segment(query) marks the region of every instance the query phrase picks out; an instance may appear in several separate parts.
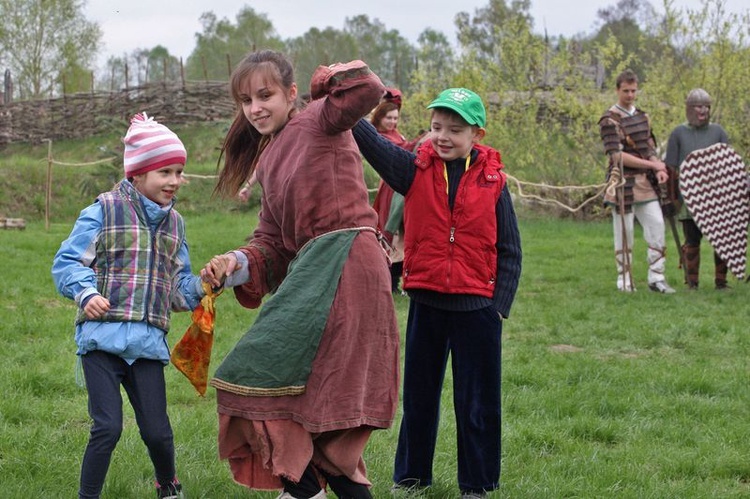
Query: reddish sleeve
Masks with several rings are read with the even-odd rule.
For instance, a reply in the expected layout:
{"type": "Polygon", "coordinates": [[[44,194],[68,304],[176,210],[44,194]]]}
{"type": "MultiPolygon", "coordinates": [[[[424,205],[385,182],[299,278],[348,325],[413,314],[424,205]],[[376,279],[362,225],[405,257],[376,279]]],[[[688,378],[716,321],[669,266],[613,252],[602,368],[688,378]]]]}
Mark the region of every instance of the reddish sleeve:
{"type": "Polygon", "coordinates": [[[357,123],[359,119],[367,115],[379,102],[385,91],[385,88],[378,76],[374,74],[364,62],[358,60],[343,64],[336,64],[329,66],[319,66],[311,80],[311,93],[314,99],[321,98],[325,99],[321,115],[322,126],[326,133],[333,135],[350,129],[357,123]]]}

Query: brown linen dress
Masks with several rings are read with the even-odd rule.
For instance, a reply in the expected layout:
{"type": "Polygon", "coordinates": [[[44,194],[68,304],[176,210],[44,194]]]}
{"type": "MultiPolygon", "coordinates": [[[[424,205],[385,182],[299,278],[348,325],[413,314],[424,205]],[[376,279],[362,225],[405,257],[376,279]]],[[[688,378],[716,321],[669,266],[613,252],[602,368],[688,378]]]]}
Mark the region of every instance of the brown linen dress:
{"type": "MultiPolygon", "coordinates": [[[[311,369],[304,394],[288,396],[246,396],[217,388],[219,420],[219,455],[228,460],[235,481],[253,489],[281,489],[280,475],[297,482],[310,461],[332,475],[345,475],[356,482],[369,485],[362,455],[372,429],[391,427],[397,405],[399,381],[399,335],[390,288],[390,278],[385,254],[374,233],[365,229],[356,236],[342,270],[334,300],[311,369]]],[[[376,75],[362,70],[331,82],[328,94],[297,114],[274,137],[263,152],[256,171],[263,193],[259,223],[250,242],[241,250],[248,256],[251,280],[234,291],[239,301],[248,308],[259,307],[261,300],[285,275],[289,263],[309,240],[332,231],[362,227],[375,229],[378,218],[369,205],[360,154],[349,129],[376,105],[384,89],[376,75]]]]}

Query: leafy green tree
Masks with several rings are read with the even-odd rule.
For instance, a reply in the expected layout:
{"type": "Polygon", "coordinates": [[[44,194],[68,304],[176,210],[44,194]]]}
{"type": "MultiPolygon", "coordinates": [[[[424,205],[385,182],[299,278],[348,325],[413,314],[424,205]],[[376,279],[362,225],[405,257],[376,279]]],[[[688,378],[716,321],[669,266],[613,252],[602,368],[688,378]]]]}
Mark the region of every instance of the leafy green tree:
{"type": "Polygon", "coordinates": [[[129,61],[129,71],[130,81],[127,83],[131,84],[134,78],[136,86],[141,86],[147,84],[149,80],[149,50],[142,48],[133,51],[128,59],[129,61]]]}
{"type": "Polygon", "coordinates": [[[265,14],[257,14],[253,8],[244,5],[236,17],[236,24],[225,18],[220,20],[213,12],[207,12],[201,15],[200,19],[203,26],[203,33],[196,33],[196,47],[188,58],[186,65],[187,79],[227,80],[234,66],[250,51],[265,48],[277,50],[283,50],[284,46],[283,42],[278,36],[272,24],[265,14]]]}
{"type": "Polygon", "coordinates": [[[533,20],[529,12],[531,1],[527,0],[511,0],[510,5],[504,0],[489,0],[489,4],[485,7],[476,9],[473,18],[468,12],[459,12],[455,18],[459,43],[464,50],[471,50],[479,60],[499,64],[503,63],[501,55],[498,50],[504,40],[521,26],[525,26],[529,32],[533,25],[533,20]],[[516,25],[512,30],[507,29],[510,21],[516,25]]]}
{"type": "MultiPolygon", "coordinates": [[[[657,33],[663,21],[648,0],[619,0],[617,4],[598,10],[597,15],[602,24],[596,34],[590,39],[589,43],[595,46],[604,44],[609,37],[614,37],[621,47],[620,60],[615,61],[615,66],[620,66],[626,59],[629,67],[638,74],[641,80],[648,80],[646,68],[660,58],[661,47],[657,40],[657,33]]],[[[607,77],[612,78],[617,76],[608,72],[607,77]]]]}
{"type": "Polygon", "coordinates": [[[503,0],[490,0],[488,7],[477,9],[473,18],[466,12],[457,13],[456,20],[459,41],[466,61],[461,64],[466,67],[467,62],[473,61],[472,72],[481,80],[492,81],[494,85],[515,90],[525,90],[539,85],[544,57],[544,39],[532,32],[533,20],[529,12],[530,0],[512,0],[509,5],[503,0]]]}
{"type": "Polygon", "coordinates": [[[164,81],[168,83],[180,83],[181,77],[180,59],[172,56],[164,46],[158,45],[150,49],[142,48],[133,50],[130,54],[125,54],[121,57],[110,57],[106,64],[106,74],[101,77],[98,87],[104,90],[114,90],[139,86],[159,81],[164,81]]]}
{"type": "Polygon", "coordinates": [[[442,33],[428,27],[419,36],[417,42],[415,70],[411,73],[408,98],[404,101],[400,117],[399,127],[400,131],[410,138],[416,136],[419,131],[427,128],[425,108],[429,103],[441,90],[453,86],[455,71],[455,55],[446,36],[442,33]]]}
{"type": "Polygon", "coordinates": [[[82,64],[76,52],[76,46],[68,41],[61,52],[65,58],[62,70],[59,74],[57,82],[61,92],[67,94],[93,90],[92,85],[93,72],[82,64]]]}
{"type": "Polygon", "coordinates": [[[312,28],[302,36],[288,40],[286,52],[293,61],[296,80],[301,94],[308,91],[311,77],[316,68],[320,65],[328,65],[336,62],[352,60],[358,56],[359,49],[356,39],[350,34],[329,27],[322,31],[317,28],[312,28]]]}
{"type": "MultiPolygon", "coordinates": [[[[441,72],[450,72],[455,63],[455,54],[446,35],[431,28],[426,28],[419,36],[417,40],[418,44],[417,51],[417,66],[415,70],[439,76],[441,72]]],[[[437,87],[446,87],[439,79],[437,83],[437,87]]]]}
{"type": "Polygon", "coordinates": [[[21,98],[34,98],[61,91],[62,75],[66,73],[70,76],[92,66],[102,35],[98,24],[86,20],[83,14],[84,0],[0,0],[0,51],[6,54],[8,64],[14,76],[15,87],[21,98]]]}
{"type": "Polygon", "coordinates": [[[128,61],[127,55],[123,55],[122,57],[110,56],[106,63],[107,74],[101,76],[97,84],[97,88],[104,91],[114,91],[129,86],[128,61]]]}
{"type": "Polygon", "coordinates": [[[651,108],[656,130],[664,143],[667,139],[669,131],[678,124],[685,121],[684,101],[688,91],[699,86],[708,91],[713,99],[712,120],[720,123],[728,132],[734,146],[741,154],[746,155],[750,152],[750,138],[746,132],[750,124],[750,96],[747,91],[747,83],[750,79],[750,11],[740,14],[726,12],[726,0],[702,0],[700,7],[696,9],[676,9],[669,6],[659,35],[662,57],[649,68],[648,92],[644,96],[651,108]]]}
{"type": "Polygon", "coordinates": [[[146,67],[144,80],[147,82],[162,81],[176,83],[180,81],[181,74],[180,60],[169,53],[168,49],[158,44],[157,46],[149,50],[144,54],[146,59],[146,67]]]}
{"type": "Polygon", "coordinates": [[[388,30],[382,22],[377,19],[372,20],[366,15],[359,15],[345,20],[344,32],[352,36],[357,42],[359,49],[357,57],[367,62],[370,67],[377,73],[386,85],[398,87],[403,91],[408,91],[409,77],[415,66],[415,48],[396,30],[388,30]]]}
{"type": "Polygon", "coordinates": [[[531,157],[538,148],[532,141],[538,136],[539,126],[537,119],[545,101],[536,95],[542,85],[546,47],[544,39],[532,32],[533,21],[529,13],[530,2],[523,0],[513,0],[509,5],[503,0],[490,0],[488,7],[477,9],[473,17],[464,12],[457,14],[458,39],[462,49],[461,57],[457,64],[463,70],[456,72],[452,86],[465,86],[482,95],[487,105],[488,127],[486,142],[513,155],[515,167],[522,170],[534,163],[531,157]]]}

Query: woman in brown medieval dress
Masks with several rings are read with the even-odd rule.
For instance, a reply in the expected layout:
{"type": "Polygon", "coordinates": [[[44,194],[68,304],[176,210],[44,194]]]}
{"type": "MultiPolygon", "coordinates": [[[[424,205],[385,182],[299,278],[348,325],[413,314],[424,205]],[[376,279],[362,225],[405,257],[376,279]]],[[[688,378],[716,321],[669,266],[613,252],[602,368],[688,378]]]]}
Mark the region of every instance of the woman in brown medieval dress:
{"type": "Polygon", "coordinates": [[[387,260],[376,233],[377,215],[369,205],[360,154],[349,130],[380,101],[385,87],[362,61],[318,67],[311,82],[312,101],[301,111],[297,106],[297,90],[290,63],[278,52],[264,51],[249,54],[234,71],[229,85],[240,110],[228,133],[222,149],[224,161],[216,191],[231,197],[254,171],[262,189],[261,210],[254,234],[245,246],[213,258],[201,272],[204,281],[233,288],[238,301],[247,308],[259,307],[264,296],[272,292],[254,323],[219,366],[211,383],[217,390],[220,458],[228,459],[235,481],[253,489],[283,489],[280,498],[324,498],[327,485],[338,497],[371,498],[362,454],[372,430],[391,427],[398,399],[398,329],[391,296],[387,260]]]}

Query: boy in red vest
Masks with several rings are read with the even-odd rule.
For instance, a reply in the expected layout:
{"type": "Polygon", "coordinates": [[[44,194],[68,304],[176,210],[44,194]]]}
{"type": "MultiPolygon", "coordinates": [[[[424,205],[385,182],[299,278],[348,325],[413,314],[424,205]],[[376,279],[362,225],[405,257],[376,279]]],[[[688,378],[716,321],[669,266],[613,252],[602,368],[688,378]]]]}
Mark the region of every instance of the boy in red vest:
{"type": "Polygon", "coordinates": [[[485,137],[486,115],[481,97],[464,87],[444,90],[427,108],[432,110],[430,135],[415,154],[397,147],[379,135],[372,125],[363,120],[353,130],[358,146],[366,159],[395,191],[404,195],[405,250],[403,284],[411,299],[406,334],[403,403],[403,414],[394,469],[395,490],[430,486],[432,482],[432,466],[438,429],[440,400],[444,375],[449,353],[452,361],[454,402],[458,437],[458,483],[463,499],[480,498],[499,487],[501,412],[501,335],[503,319],[508,317],[517,288],[521,271],[521,247],[519,231],[499,152],[479,143],[485,137]]]}

